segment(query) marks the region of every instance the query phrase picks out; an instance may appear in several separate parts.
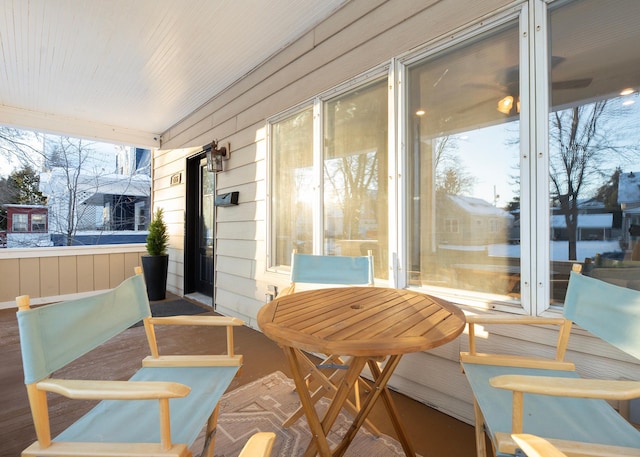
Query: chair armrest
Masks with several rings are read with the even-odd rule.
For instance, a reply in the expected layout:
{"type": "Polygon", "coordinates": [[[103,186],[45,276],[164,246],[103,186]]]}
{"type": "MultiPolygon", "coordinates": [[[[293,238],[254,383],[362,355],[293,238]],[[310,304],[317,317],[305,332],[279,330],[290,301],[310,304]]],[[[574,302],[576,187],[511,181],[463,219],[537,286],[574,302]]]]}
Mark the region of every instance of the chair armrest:
{"type": "Polygon", "coordinates": [[[57,393],[66,397],[73,399],[100,400],[128,400],[174,398],[186,397],[191,389],[183,384],[172,382],[162,382],[150,381],[140,382],[136,381],[82,380],[48,379],[35,384],[39,390],[57,393]]]}
{"type": "Polygon", "coordinates": [[[525,453],[529,457],[566,457],[566,455],[546,440],[536,436],[528,434],[513,434],[512,438],[525,453]]]}
{"type": "Polygon", "coordinates": [[[490,379],[490,383],[493,387],[520,392],[545,395],[581,398],[594,398],[608,400],[627,400],[640,397],[640,381],[601,380],[577,378],[565,378],[538,376],[516,375],[502,375],[490,379]]]}
{"type": "Polygon", "coordinates": [[[243,448],[238,457],[269,457],[275,440],[275,433],[271,432],[258,432],[251,436],[250,438],[243,448]]]}
{"type": "Polygon", "coordinates": [[[150,322],[155,325],[183,325],[206,326],[243,326],[245,322],[238,318],[233,317],[219,316],[186,315],[177,315],[179,316],[159,317],[153,317],[149,318],[150,322]]]}
{"type": "Polygon", "coordinates": [[[461,352],[461,361],[465,362],[511,366],[536,367],[550,369],[575,370],[574,364],[564,361],[565,354],[572,325],[571,321],[562,317],[542,317],[518,315],[467,315],[466,318],[468,325],[469,352],[461,352]],[[497,355],[498,359],[489,354],[477,353],[476,346],[476,325],[502,325],[506,324],[529,325],[554,325],[559,327],[556,345],[556,353],[554,359],[534,358],[532,365],[530,362],[531,358],[519,356],[497,355]]]}

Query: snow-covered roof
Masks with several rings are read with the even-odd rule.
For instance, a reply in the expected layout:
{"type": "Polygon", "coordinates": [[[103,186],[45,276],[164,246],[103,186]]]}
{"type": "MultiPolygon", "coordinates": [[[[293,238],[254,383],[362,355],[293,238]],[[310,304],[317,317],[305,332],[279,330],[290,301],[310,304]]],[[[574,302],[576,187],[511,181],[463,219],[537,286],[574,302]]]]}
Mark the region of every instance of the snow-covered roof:
{"type": "Polygon", "coordinates": [[[513,219],[515,217],[503,209],[494,206],[485,200],[473,197],[456,195],[447,195],[448,198],[466,212],[470,214],[486,216],[490,216],[513,219]]]}
{"type": "Polygon", "coordinates": [[[7,208],[13,208],[32,209],[36,209],[47,208],[47,206],[45,205],[41,205],[21,204],[13,204],[7,203],[5,204],[1,204],[0,206],[7,208]]]}
{"type": "MultiPolygon", "coordinates": [[[[146,197],[150,196],[151,190],[151,177],[145,174],[127,175],[114,174],[94,175],[81,174],[78,178],[75,190],[77,195],[78,203],[89,203],[91,199],[103,195],[124,195],[138,197],[146,197]]],[[[59,169],[55,169],[50,172],[40,174],[40,190],[44,195],[49,196],[55,195],[59,196],[68,193],[68,182],[69,178],[65,175],[64,171],[59,169]]]]}

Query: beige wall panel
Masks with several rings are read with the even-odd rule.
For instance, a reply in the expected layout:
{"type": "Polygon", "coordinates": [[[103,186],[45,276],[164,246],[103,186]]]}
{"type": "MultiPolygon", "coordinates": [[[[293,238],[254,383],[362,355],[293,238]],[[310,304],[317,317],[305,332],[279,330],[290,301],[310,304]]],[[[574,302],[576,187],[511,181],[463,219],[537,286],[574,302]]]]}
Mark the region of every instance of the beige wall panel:
{"type": "Polygon", "coordinates": [[[217,222],[248,221],[263,220],[265,216],[263,207],[265,205],[259,205],[254,201],[235,206],[227,207],[217,207],[216,218],[217,222]]]}
{"type": "Polygon", "coordinates": [[[125,258],[124,253],[116,253],[112,254],[109,254],[109,278],[110,288],[113,288],[119,285],[126,277],[125,272],[125,258]]]}
{"type": "MultiPolygon", "coordinates": [[[[450,395],[454,395],[459,392],[458,398],[470,404],[473,400],[472,393],[465,375],[461,371],[458,355],[454,360],[435,356],[428,352],[410,353],[404,356],[393,374],[404,377],[420,384],[429,385],[431,388],[450,395]],[[424,370],[416,370],[416,367],[424,367],[424,370]],[[457,373],[451,373],[452,368],[457,373]]],[[[453,346],[457,346],[456,339],[448,344],[453,346]]]]}
{"type": "Polygon", "coordinates": [[[181,186],[177,186],[162,188],[158,188],[154,193],[154,207],[160,207],[164,208],[169,204],[166,202],[180,202],[184,203],[185,194],[186,190],[185,186],[179,185],[181,186]]]}
{"type": "Polygon", "coordinates": [[[180,149],[172,148],[169,149],[165,148],[156,151],[154,155],[154,167],[161,169],[168,166],[175,162],[183,162],[185,158],[200,151],[196,148],[184,148],[180,149]]]}
{"type": "Polygon", "coordinates": [[[265,190],[266,190],[263,180],[259,181],[255,181],[237,185],[217,190],[220,193],[224,193],[232,191],[239,191],[239,200],[240,206],[247,203],[262,201],[265,199],[265,190]]]}
{"type": "Polygon", "coordinates": [[[40,260],[39,271],[40,269],[40,296],[43,297],[59,295],[60,291],[59,285],[60,281],[59,276],[59,265],[58,258],[54,257],[42,257],[40,260]]]}
{"type": "Polygon", "coordinates": [[[183,269],[184,267],[183,262],[175,261],[171,262],[169,262],[168,269],[168,273],[175,276],[182,277],[183,275],[183,269]]]}
{"type": "MultiPolygon", "coordinates": [[[[444,393],[433,388],[428,384],[422,384],[415,382],[408,378],[397,376],[392,376],[389,385],[394,387],[394,389],[435,409],[451,416],[468,424],[474,424],[473,413],[473,405],[457,398],[457,392],[444,393]]],[[[445,367],[440,367],[442,376],[462,376],[459,365],[451,362],[445,367]]],[[[430,370],[429,366],[424,369],[430,370]]]]}
{"type": "Polygon", "coordinates": [[[263,243],[259,243],[255,240],[235,240],[231,241],[227,240],[219,240],[217,248],[217,255],[242,258],[253,259],[257,258],[257,251],[259,250],[259,246],[263,246],[263,243]]]}
{"type": "Polygon", "coordinates": [[[110,269],[109,254],[97,254],[93,256],[94,270],[94,290],[102,290],[111,288],[111,283],[109,277],[110,273],[110,269]]]}
{"type": "Polygon", "coordinates": [[[248,240],[263,239],[265,235],[257,233],[258,224],[255,222],[226,222],[217,224],[217,236],[218,240],[248,240]]]}
{"type": "Polygon", "coordinates": [[[229,172],[256,161],[256,145],[254,141],[250,144],[241,146],[237,149],[233,149],[230,159],[224,163],[225,171],[218,174],[218,178],[224,178],[229,172]]]}
{"type": "Polygon", "coordinates": [[[172,197],[156,201],[156,207],[162,207],[165,213],[165,218],[167,217],[168,213],[176,211],[184,211],[185,201],[185,191],[186,189],[184,185],[177,185],[172,187],[172,189],[165,189],[160,193],[163,195],[172,197]],[[171,190],[175,191],[171,195],[171,190]]]}
{"type": "Polygon", "coordinates": [[[218,255],[216,258],[217,262],[216,263],[218,273],[223,273],[239,277],[250,279],[255,277],[255,260],[243,259],[235,257],[227,257],[218,255]]]}
{"type": "Polygon", "coordinates": [[[124,253],[124,274],[125,278],[132,277],[135,273],[135,267],[142,265],[140,260],[141,256],[139,253],[124,253]]]}
{"type": "Polygon", "coordinates": [[[86,292],[94,290],[95,283],[94,278],[95,274],[94,255],[83,255],[81,256],[77,256],[77,269],[78,273],[77,280],[77,292],[86,292]]]}
{"type": "Polygon", "coordinates": [[[0,259],[0,302],[5,302],[14,301],[17,296],[20,295],[20,259],[0,259]]]}
{"type": "Polygon", "coordinates": [[[229,285],[223,289],[219,287],[216,292],[216,305],[222,305],[232,310],[237,309],[240,314],[244,316],[255,316],[260,308],[264,303],[264,297],[265,289],[258,289],[254,281],[230,275],[221,272],[218,279],[222,284],[229,285]],[[247,296],[250,295],[258,298],[251,298],[247,296]]]}
{"type": "Polygon", "coordinates": [[[225,175],[218,178],[218,184],[223,188],[230,188],[239,185],[253,182],[265,179],[261,174],[261,169],[264,169],[264,164],[261,162],[253,162],[223,173],[225,175]]]}
{"type": "MultiPolygon", "coordinates": [[[[176,187],[171,185],[171,178],[175,173],[183,172],[186,162],[183,157],[181,160],[172,161],[166,165],[161,167],[157,169],[155,177],[156,187],[159,188],[167,188],[176,187]]],[[[186,176],[182,175],[183,181],[186,176]]]]}
{"type": "MultiPolygon", "coordinates": [[[[332,16],[330,21],[325,21],[317,26],[314,30],[314,35],[316,43],[320,43],[337,34],[342,30],[347,29],[351,25],[386,3],[386,0],[351,0],[332,16]]],[[[435,0],[416,0],[427,6],[435,0]]],[[[409,0],[403,3],[409,4],[409,0]]]]}
{"type": "Polygon", "coordinates": [[[40,297],[40,263],[38,258],[22,258],[19,263],[19,278],[20,290],[22,295],[29,295],[32,297],[40,297]]]}
{"type": "Polygon", "coordinates": [[[58,258],[59,262],[59,273],[60,289],[59,293],[63,295],[77,293],[78,291],[78,279],[77,256],[72,256],[68,257],[62,257],[58,258]]]}

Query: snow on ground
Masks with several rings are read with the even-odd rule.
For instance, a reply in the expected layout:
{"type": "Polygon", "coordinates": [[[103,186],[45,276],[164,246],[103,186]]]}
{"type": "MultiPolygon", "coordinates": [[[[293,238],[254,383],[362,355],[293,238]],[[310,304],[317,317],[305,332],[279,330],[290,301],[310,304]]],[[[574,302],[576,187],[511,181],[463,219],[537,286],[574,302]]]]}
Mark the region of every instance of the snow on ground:
{"type": "MultiPolygon", "coordinates": [[[[618,241],[579,241],[577,244],[577,260],[583,260],[588,257],[594,258],[597,253],[614,252],[622,252],[618,241]]],[[[495,244],[488,247],[488,252],[490,256],[507,257],[520,257],[520,245],[500,244],[495,244]]],[[[551,241],[551,256],[552,260],[568,260],[568,241],[551,241]]]]}

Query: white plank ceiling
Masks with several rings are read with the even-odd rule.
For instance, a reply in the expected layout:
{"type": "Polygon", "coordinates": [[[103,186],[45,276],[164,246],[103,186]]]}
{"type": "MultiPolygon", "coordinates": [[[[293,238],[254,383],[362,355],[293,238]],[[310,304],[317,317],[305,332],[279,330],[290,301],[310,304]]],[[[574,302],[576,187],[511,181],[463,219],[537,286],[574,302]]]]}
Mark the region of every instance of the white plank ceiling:
{"type": "Polygon", "coordinates": [[[159,135],[188,115],[285,46],[314,27],[349,0],[0,0],[0,124],[128,143],[143,146],[156,146],[159,135]]]}

